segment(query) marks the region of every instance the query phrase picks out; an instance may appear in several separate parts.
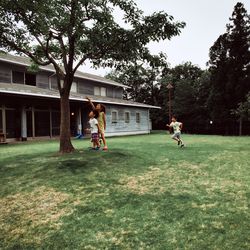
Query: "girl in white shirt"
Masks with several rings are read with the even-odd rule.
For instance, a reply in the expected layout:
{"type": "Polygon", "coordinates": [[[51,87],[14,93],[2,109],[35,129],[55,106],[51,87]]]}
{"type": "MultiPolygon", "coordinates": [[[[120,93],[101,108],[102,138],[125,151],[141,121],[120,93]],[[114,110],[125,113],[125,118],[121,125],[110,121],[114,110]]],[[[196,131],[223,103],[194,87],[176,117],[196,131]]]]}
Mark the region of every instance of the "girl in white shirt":
{"type": "Polygon", "coordinates": [[[99,114],[99,112],[95,110],[94,110],[90,112],[89,115],[90,120],[89,121],[91,133],[91,137],[93,145],[92,149],[95,150],[99,150],[100,146],[99,137],[99,130],[100,130],[97,119],[99,114]]]}

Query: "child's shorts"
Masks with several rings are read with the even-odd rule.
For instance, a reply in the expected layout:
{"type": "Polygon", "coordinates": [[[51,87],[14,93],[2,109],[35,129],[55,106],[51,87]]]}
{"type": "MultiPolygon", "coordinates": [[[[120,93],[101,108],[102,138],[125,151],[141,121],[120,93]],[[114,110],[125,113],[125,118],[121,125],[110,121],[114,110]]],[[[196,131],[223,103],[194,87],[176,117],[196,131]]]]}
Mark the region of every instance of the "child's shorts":
{"type": "Polygon", "coordinates": [[[97,133],[92,133],[91,136],[92,140],[99,140],[99,134],[97,133]]]}
{"type": "Polygon", "coordinates": [[[173,139],[176,138],[180,139],[181,133],[182,132],[175,132],[172,136],[173,139]]]}

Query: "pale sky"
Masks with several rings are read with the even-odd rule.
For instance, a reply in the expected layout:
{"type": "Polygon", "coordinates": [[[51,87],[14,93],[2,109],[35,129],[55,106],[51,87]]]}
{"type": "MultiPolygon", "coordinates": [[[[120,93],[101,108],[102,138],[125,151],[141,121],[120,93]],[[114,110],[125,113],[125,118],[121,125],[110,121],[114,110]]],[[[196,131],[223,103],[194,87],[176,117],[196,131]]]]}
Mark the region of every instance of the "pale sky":
{"type": "MultiPolygon", "coordinates": [[[[233,11],[234,6],[240,1],[232,0],[152,0],[154,1],[146,0],[135,0],[139,8],[143,10],[146,16],[156,11],[164,11],[173,16],[175,21],[182,21],[186,22],[186,27],[182,31],[180,35],[169,40],[167,40],[157,43],[150,43],[148,46],[152,54],[156,54],[162,51],[163,53],[167,54],[170,66],[173,67],[184,62],[190,61],[194,64],[199,66],[204,69],[206,68],[206,63],[209,59],[208,55],[209,49],[214,43],[218,37],[226,31],[226,24],[228,23],[233,11]]],[[[81,71],[103,76],[110,70],[101,68],[96,70],[92,68],[90,63],[80,67],[81,71]]],[[[242,2],[249,15],[250,13],[250,0],[242,0],[242,2]]]]}

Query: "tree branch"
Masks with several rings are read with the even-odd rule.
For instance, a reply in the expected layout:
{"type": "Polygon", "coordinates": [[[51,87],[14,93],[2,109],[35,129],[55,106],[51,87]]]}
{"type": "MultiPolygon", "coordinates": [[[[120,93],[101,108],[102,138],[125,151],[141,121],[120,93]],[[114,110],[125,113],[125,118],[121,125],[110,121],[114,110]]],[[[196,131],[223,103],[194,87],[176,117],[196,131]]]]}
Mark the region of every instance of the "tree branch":
{"type": "Polygon", "coordinates": [[[11,41],[5,37],[2,37],[5,41],[8,46],[14,50],[22,53],[26,55],[32,59],[35,63],[41,66],[46,66],[50,64],[52,62],[48,61],[43,62],[37,59],[34,54],[31,53],[31,52],[20,47],[15,43],[11,41]]]}

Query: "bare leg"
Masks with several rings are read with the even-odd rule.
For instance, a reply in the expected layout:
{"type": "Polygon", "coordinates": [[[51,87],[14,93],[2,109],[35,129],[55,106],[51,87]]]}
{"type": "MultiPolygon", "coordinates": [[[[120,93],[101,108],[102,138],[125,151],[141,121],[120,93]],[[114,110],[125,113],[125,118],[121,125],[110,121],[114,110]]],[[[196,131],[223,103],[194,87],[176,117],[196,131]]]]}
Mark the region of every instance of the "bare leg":
{"type": "Polygon", "coordinates": [[[181,141],[179,138],[176,137],[172,138],[172,139],[178,142],[182,142],[181,141]]]}
{"type": "Polygon", "coordinates": [[[107,149],[107,145],[104,133],[102,131],[101,136],[104,146],[104,149],[107,149]]]}
{"type": "Polygon", "coordinates": [[[93,142],[93,148],[100,147],[99,141],[95,139],[93,142]]]}

